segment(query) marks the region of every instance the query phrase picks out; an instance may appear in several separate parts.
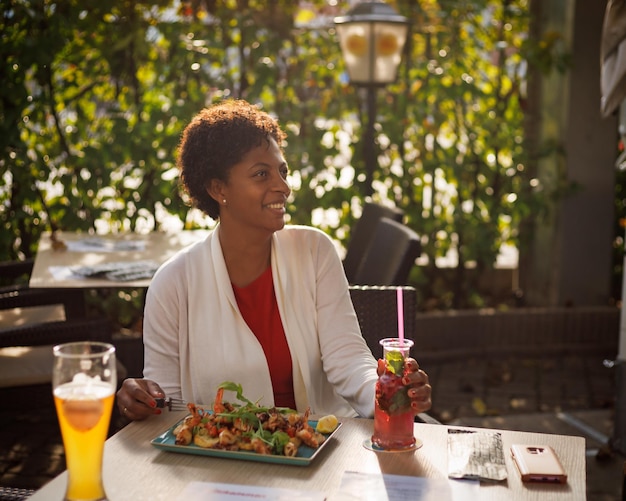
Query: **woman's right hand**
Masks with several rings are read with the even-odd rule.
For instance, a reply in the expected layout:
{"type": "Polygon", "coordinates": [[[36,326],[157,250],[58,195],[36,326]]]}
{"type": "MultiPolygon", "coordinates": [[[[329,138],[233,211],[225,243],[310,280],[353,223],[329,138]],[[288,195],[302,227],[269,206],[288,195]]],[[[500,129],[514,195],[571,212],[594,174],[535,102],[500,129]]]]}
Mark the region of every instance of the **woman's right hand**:
{"type": "Polygon", "coordinates": [[[129,378],[124,380],[120,389],[117,393],[117,404],[120,414],[130,420],[142,420],[154,414],[161,414],[162,409],[158,408],[155,398],[164,398],[165,394],[158,384],[151,380],[135,378],[129,378]]]}

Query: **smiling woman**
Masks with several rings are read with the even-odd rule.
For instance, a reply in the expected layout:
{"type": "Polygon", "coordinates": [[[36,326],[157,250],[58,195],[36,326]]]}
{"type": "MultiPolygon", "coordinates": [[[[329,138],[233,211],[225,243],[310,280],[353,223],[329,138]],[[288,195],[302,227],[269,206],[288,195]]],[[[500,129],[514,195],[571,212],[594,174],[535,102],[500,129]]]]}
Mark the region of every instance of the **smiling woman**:
{"type": "MultiPolygon", "coordinates": [[[[331,239],[323,232],[308,226],[285,225],[285,203],[291,192],[287,179],[288,169],[282,148],[286,136],[274,118],[243,100],[228,100],[202,111],[192,119],[182,135],[178,160],[183,187],[195,205],[219,223],[206,239],[183,250],[162,266],[154,276],[146,297],[143,340],[145,344],[145,379],[128,379],[118,394],[118,408],[130,419],[142,419],[159,412],[154,399],[168,396],[203,405],[211,404],[216,389],[223,380],[239,381],[251,395],[259,395],[259,405],[289,407],[302,413],[373,416],[377,364],[362,336],[352,303],[342,264],[331,239]]],[[[416,414],[430,408],[430,388],[427,375],[412,362],[405,382],[411,387],[416,414]]]]}
{"type": "Polygon", "coordinates": [[[215,220],[220,219],[220,204],[224,205],[224,197],[216,197],[207,191],[210,182],[218,181],[224,183],[228,180],[232,167],[242,162],[247,154],[254,148],[269,148],[271,139],[275,142],[278,151],[273,152],[280,156],[280,162],[284,163],[280,147],[286,136],[276,121],[268,114],[260,111],[255,107],[241,100],[228,100],[217,106],[200,111],[186,128],[182,137],[178,161],[182,185],[194,204],[215,220]]]}

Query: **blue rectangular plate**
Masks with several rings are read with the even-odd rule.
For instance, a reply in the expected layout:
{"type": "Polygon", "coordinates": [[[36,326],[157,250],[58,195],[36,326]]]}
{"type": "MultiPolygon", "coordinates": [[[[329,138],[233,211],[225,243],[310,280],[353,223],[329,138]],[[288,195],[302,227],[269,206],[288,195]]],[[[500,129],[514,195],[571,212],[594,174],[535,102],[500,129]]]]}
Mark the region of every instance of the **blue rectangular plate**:
{"type": "MultiPolygon", "coordinates": [[[[341,426],[341,422],[331,434],[325,434],[326,440],[316,449],[306,446],[303,443],[298,449],[298,454],[294,457],[289,457],[277,455],[268,455],[245,451],[230,451],[218,449],[202,448],[194,444],[186,445],[176,445],[173,431],[180,423],[180,421],[165,432],[152,440],[150,444],[159,449],[172,452],[222,458],[233,459],[301,466],[308,466],[326,445],[341,426]]],[[[317,421],[309,421],[309,425],[313,428],[317,426],[317,421]]]]}

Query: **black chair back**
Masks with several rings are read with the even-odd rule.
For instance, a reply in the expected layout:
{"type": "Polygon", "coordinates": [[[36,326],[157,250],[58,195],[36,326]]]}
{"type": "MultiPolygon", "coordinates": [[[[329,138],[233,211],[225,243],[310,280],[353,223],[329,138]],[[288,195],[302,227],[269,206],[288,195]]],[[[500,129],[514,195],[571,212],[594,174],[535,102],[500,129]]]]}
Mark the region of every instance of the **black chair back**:
{"type": "Polygon", "coordinates": [[[345,257],[343,261],[345,273],[349,283],[354,283],[359,268],[373,237],[378,223],[381,218],[385,217],[395,221],[402,222],[404,215],[404,211],[398,208],[384,206],[374,203],[369,202],[364,204],[362,214],[360,218],[355,224],[351,234],[345,257]]]}
{"type": "Polygon", "coordinates": [[[404,224],[385,218],[381,218],[377,225],[371,242],[353,280],[354,285],[372,285],[391,286],[406,285],[411,270],[417,258],[421,253],[421,245],[419,236],[416,232],[404,224]]]}

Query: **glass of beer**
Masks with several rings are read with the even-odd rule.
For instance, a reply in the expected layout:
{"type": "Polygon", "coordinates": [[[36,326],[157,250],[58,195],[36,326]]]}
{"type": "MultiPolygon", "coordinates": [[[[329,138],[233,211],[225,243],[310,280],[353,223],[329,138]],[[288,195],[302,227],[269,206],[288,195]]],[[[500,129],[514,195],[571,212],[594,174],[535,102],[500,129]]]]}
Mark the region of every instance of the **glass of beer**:
{"type": "Polygon", "coordinates": [[[64,445],[68,478],[65,501],[84,501],[107,500],[102,479],[102,467],[104,444],[107,437],[117,382],[115,347],[107,343],[83,341],[57,345],[53,349],[54,358],[53,375],[53,394],[64,445]]]}
{"type": "Polygon", "coordinates": [[[374,425],[374,433],[371,438],[372,445],[376,448],[388,451],[399,451],[415,448],[416,442],[414,435],[414,411],[412,410],[406,387],[402,383],[405,359],[409,356],[410,349],[414,342],[408,339],[387,338],[380,341],[383,351],[383,359],[385,363],[385,372],[379,376],[376,386],[374,425]]]}

